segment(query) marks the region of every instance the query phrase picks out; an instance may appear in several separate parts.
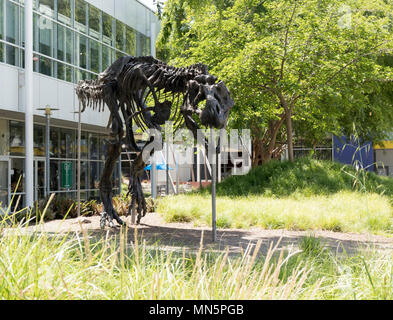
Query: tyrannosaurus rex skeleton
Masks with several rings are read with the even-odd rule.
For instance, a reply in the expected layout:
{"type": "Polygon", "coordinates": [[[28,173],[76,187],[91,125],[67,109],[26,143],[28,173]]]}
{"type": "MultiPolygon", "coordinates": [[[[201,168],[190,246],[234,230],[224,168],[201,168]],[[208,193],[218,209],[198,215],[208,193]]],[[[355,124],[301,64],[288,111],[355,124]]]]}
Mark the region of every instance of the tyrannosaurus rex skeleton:
{"type": "Polygon", "coordinates": [[[137,224],[147,211],[141,184],[141,177],[146,164],[142,155],[146,146],[152,142],[152,137],[141,150],[134,140],[133,123],[144,131],[151,129],[161,131],[161,126],[167,121],[173,121],[176,130],[184,125],[191,130],[196,140],[199,127],[192,115],[197,115],[201,124],[208,127],[223,128],[227,123],[229,112],[233,105],[228,89],[222,81],[217,82],[217,78],[209,74],[206,66],[202,64],[197,64],[184,68],[175,68],[149,56],[143,57],[127,56],[120,58],[99,75],[97,80],[80,80],[75,90],[82,106],[82,113],[87,105],[102,112],[105,103],[110,110],[110,118],[108,124],[111,128],[110,136],[104,169],[99,183],[100,194],[104,207],[104,212],[101,227],[105,226],[106,219],[113,227],[113,218],[121,225],[125,224],[119,217],[112,204],[112,174],[116,163],[121,153],[125,126],[125,144],[130,151],[140,152],[132,164],[129,186],[131,201],[128,212],[136,209],[138,215],[137,224]],[[201,110],[198,106],[201,101],[206,101],[205,107],[201,110]]]}

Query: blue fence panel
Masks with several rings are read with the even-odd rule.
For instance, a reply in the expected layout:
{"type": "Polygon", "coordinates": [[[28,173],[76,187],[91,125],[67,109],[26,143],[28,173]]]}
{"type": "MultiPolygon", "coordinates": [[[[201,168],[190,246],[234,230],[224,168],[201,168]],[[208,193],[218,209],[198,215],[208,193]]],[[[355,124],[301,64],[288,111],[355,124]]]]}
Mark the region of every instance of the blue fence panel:
{"type": "Polygon", "coordinates": [[[374,171],[374,156],[373,147],[371,142],[367,142],[361,145],[354,139],[348,140],[348,138],[344,136],[340,138],[334,136],[333,142],[334,160],[341,162],[345,164],[353,165],[357,162],[361,164],[363,168],[369,171],[374,171]]]}

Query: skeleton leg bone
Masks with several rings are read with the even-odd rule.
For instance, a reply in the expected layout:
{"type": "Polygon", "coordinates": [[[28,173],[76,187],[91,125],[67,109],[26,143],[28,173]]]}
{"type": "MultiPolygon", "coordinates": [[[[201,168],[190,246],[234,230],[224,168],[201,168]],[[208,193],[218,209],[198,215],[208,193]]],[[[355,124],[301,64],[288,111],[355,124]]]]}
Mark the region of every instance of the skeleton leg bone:
{"type": "Polygon", "coordinates": [[[139,224],[142,217],[146,216],[147,210],[146,202],[145,200],[141,183],[141,177],[143,173],[146,163],[143,161],[142,152],[141,152],[132,164],[131,173],[129,184],[129,189],[128,193],[131,194],[131,203],[128,209],[128,214],[132,214],[135,209],[137,213],[137,219],[136,223],[139,224]]]}
{"type": "Polygon", "coordinates": [[[147,156],[151,156],[155,150],[161,150],[162,146],[161,136],[158,139],[153,135],[145,145],[142,150],[132,164],[131,171],[128,194],[131,194],[131,203],[128,210],[128,214],[131,214],[135,209],[137,213],[137,219],[136,223],[139,224],[142,217],[146,216],[147,210],[146,201],[144,196],[142,187],[141,182],[141,178],[143,174],[146,165],[145,160],[147,156]]]}
{"type": "Polygon", "coordinates": [[[100,196],[103,203],[104,209],[101,218],[101,228],[104,228],[106,220],[108,220],[110,228],[114,226],[113,221],[113,217],[120,225],[124,224],[113,207],[112,198],[112,175],[114,168],[121,153],[121,144],[119,135],[124,132],[118,128],[118,123],[115,117],[112,121],[112,130],[111,134],[112,138],[108,143],[108,148],[103,172],[101,177],[99,186],[100,192],[100,196]],[[117,138],[115,134],[115,133],[117,133],[117,138]]]}

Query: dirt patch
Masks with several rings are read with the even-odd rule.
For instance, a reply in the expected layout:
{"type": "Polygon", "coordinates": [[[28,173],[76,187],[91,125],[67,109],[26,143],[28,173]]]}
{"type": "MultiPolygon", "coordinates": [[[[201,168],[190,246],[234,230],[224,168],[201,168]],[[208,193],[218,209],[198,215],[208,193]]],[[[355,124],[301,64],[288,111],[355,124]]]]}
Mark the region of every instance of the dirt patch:
{"type": "MultiPolygon", "coordinates": [[[[121,217],[127,222],[128,239],[134,239],[135,230],[141,242],[145,240],[148,245],[159,245],[162,249],[173,250],[188,250],[195,251],[199,249],[203,233],[203,246],[205,250],[217,252],[228,250],[232,254],[238,254],[245,251],[248,246],[253,246],[260,240],[262,244],[260,253],[265,254],[272,242],[275,246],[279,240],[278,250],[297,249],[303,238],[311,235],[320,238],[322,243],[337,253],[346,252],[353,255],[359,248],[373,250],[378,249],[393,250],[393,238],[367,234],[345,233],[319,230],[309,231],[267,230],[259,228],[245,229],[217,229],[217,242],[212,243],[212,232],[210,227],[196,227],[191,223],[166,223],[158,213],[150,213],[143,218],[140,225],[131,225],[130,218],[121,217]]],[[[51,221],[39,226],[31,226],[26,229],[32,231],[43,231],[51,233],[81,232],[81,227],[78,219],[57,220],[51,221]]],[[[87,230],[90,236],[98,237],[115,236],[119,234],[121,228],[111,228],[107,227],[103,230],[100,229],[100,216],[80,218],[81,226],[87,230]]]]}

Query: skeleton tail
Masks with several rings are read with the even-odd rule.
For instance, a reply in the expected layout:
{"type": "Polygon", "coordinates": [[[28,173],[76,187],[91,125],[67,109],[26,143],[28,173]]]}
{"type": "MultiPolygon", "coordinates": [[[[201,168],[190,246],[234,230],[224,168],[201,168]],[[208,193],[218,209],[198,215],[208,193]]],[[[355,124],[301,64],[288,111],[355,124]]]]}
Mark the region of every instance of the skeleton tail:
{"type": "Polygon", "coordinates": [[[92,107],[95,111],[97,108],[99,112],[104,111],[103,92],[103,86],[99,80],[80,80],[77,85],[75,89],[81,106],[81,113],[85,110],[87,106],[92,107]]]}

